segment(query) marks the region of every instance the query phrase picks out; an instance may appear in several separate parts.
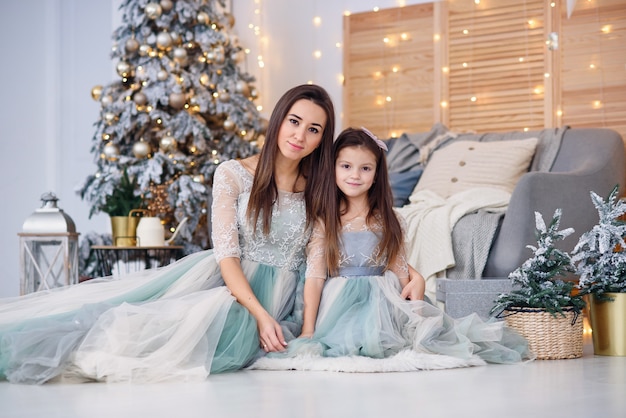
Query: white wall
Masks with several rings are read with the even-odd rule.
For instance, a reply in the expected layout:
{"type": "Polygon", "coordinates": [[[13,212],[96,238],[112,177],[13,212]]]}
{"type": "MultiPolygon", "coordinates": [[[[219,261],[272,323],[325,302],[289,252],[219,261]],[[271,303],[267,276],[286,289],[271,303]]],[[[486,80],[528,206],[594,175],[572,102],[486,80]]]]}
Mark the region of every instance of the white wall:
{"type": "MultiPolygon", "coordinates": [[[[19,270],[18,235],[24,221],[41,203],[39,199],[44,192],[54,191],[60,199],[59,206],[74,219],[79,233],[110,231],[107,215],[97,215],[88,220],[89,207],[73,191],[95,168],[90,148],[94,122],[99,118],[99,105],[89,96],[93,85],[110,83],[114,76],[114,65],[109,56],[112,44],[111,36],[120,19],[117,8],[122,0],[0,0],[0,37],[3,41],[3,59],[0,68],[0,245],[0,297],[19,295],[19,270]]],[[[383,8],[395,7],[401,3],[414,4],[424,1],[370,0],[232,0],[237,32],[242,45],[252,50],[247,62],[249,72],[257,77],[263,113],[268,115],[277,99],[290,87],[310,81],[324,86],[330,93],[340,115],[341,105],[341,88],[337,77],[342,71],[342,51],[334,45],[342,40],[342,17],[344,9],[354,12],[369,10],[376,6],[383,8]],[[260,24],[263,40],[255,36],[248,27],[249,23],[260,24]],[[267,66],[260,70],[255,59],[261,50],[267,66]],[[315,29],[312,18],[319,15],[323,24],[315,29]],[[312,52],[317,49],[323,52],[320,60],[313,58],[312,52]],[[256,18],[254,11],[260,3],[262,14],[256,18]]]]}

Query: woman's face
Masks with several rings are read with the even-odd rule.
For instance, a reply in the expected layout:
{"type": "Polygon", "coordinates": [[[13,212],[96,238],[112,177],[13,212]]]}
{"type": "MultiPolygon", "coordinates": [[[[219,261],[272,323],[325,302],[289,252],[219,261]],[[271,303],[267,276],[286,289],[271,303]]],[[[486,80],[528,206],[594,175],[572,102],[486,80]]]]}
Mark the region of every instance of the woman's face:
{"type": "Polygon", "coordinates": [[[282,155],[289,159],[296,160],[300,160],[312,153],[322,140],[324,129],[327,121],[327,117],[323,108],[311,101],[306,99],[302,99],[295,102],[287,113],[280,127],[278,134],[278,147],[282,155]]]}

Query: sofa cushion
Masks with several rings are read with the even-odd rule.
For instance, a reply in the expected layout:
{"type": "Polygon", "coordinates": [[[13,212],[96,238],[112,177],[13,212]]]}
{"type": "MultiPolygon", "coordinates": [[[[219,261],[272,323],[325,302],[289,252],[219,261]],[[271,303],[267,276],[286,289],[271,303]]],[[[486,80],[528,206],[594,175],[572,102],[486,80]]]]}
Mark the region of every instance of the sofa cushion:
{"type": "Polygon", "coordinates": [[[445,198],[462,191],[477,187],[491,187],[503,189],[511,193],[520,177],[527,172],[535,152],[538,138],[525,138],[527,139],[487,142],[465,141],[456,141],[445,147],[437,150],[431,156],[413,193],[422,190],[430,190],[445,198]]]}

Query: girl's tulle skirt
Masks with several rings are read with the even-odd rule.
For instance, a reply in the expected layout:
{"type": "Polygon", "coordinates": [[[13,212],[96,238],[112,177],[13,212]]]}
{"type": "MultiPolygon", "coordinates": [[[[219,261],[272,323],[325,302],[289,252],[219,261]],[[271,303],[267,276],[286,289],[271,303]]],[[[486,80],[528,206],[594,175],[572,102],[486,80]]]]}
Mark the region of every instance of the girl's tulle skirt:
{"type": "MultiPolygon", "coordinates": [[[[204,379],[210,374],[243,368],[264,354],[260,348],[256,321],[244,307],[237,303],[224,283],[212,250],[190,255],[166,267],[138,272],[120,279],[96,279],[70,287],[41,292],[0,302],[0,376],[14,383],[43,383],[54,379],[112,381],[155,382],[167,380],[204,379]]],[[[288,339],[299,332],[298,321],[292,317],[294,294],[301,274],[253,262],[242,260],[242,266],[254,292],[263,306],[280,322],[288,339]]]]}
{"type": "MultiPolygon", "coordinates": [[[[490,320],[485,322],[476,314],[460,319],[453,319],[438,308],[427,302],[403,300],[400,296],[399,280],[392,272],[386,272],[384,276],[335,277],[327,279],[324,288],[313,338],[299,338],[290,342],[287,352],[271,354],[265,363],[261,360],[256,368],[280,368],[278,359],[301,357],[311,360],[316,357],[362,356],[377,359],[386,359],[408,351],[415,353],[442,355],[468,361],[460,364],[472,365],[476,359],[492,363],[516,363],[534,358],[525,339],[505,326],[503,321],[490,320]]],[[[421,356],[419,368],[429,368],[424,359],[432,358],[436,362],[435,356],[421,356]]]]}

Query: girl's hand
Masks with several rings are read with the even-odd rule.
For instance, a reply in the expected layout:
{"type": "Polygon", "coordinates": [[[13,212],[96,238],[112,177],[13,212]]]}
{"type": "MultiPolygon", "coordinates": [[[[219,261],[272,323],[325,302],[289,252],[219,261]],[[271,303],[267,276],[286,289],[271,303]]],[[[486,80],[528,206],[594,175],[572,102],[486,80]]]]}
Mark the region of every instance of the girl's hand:
{"type": "Polygon", "coordinates": [[[410,279],[409,283],[404,286],[401,293],[401,298],[411,300],[423,300],[425,291],[425,281],[422,275],[415,270],[412,266],[409,266],[409,271],[410,279]]]}
{"type": "Polygon", "coordinates": [[[284,351],[287,344],[284,338],[281,327],[275,319],[268,314],[261,319],[257,321],[261,348],[266,352],[271,352],[284,351]]]}

